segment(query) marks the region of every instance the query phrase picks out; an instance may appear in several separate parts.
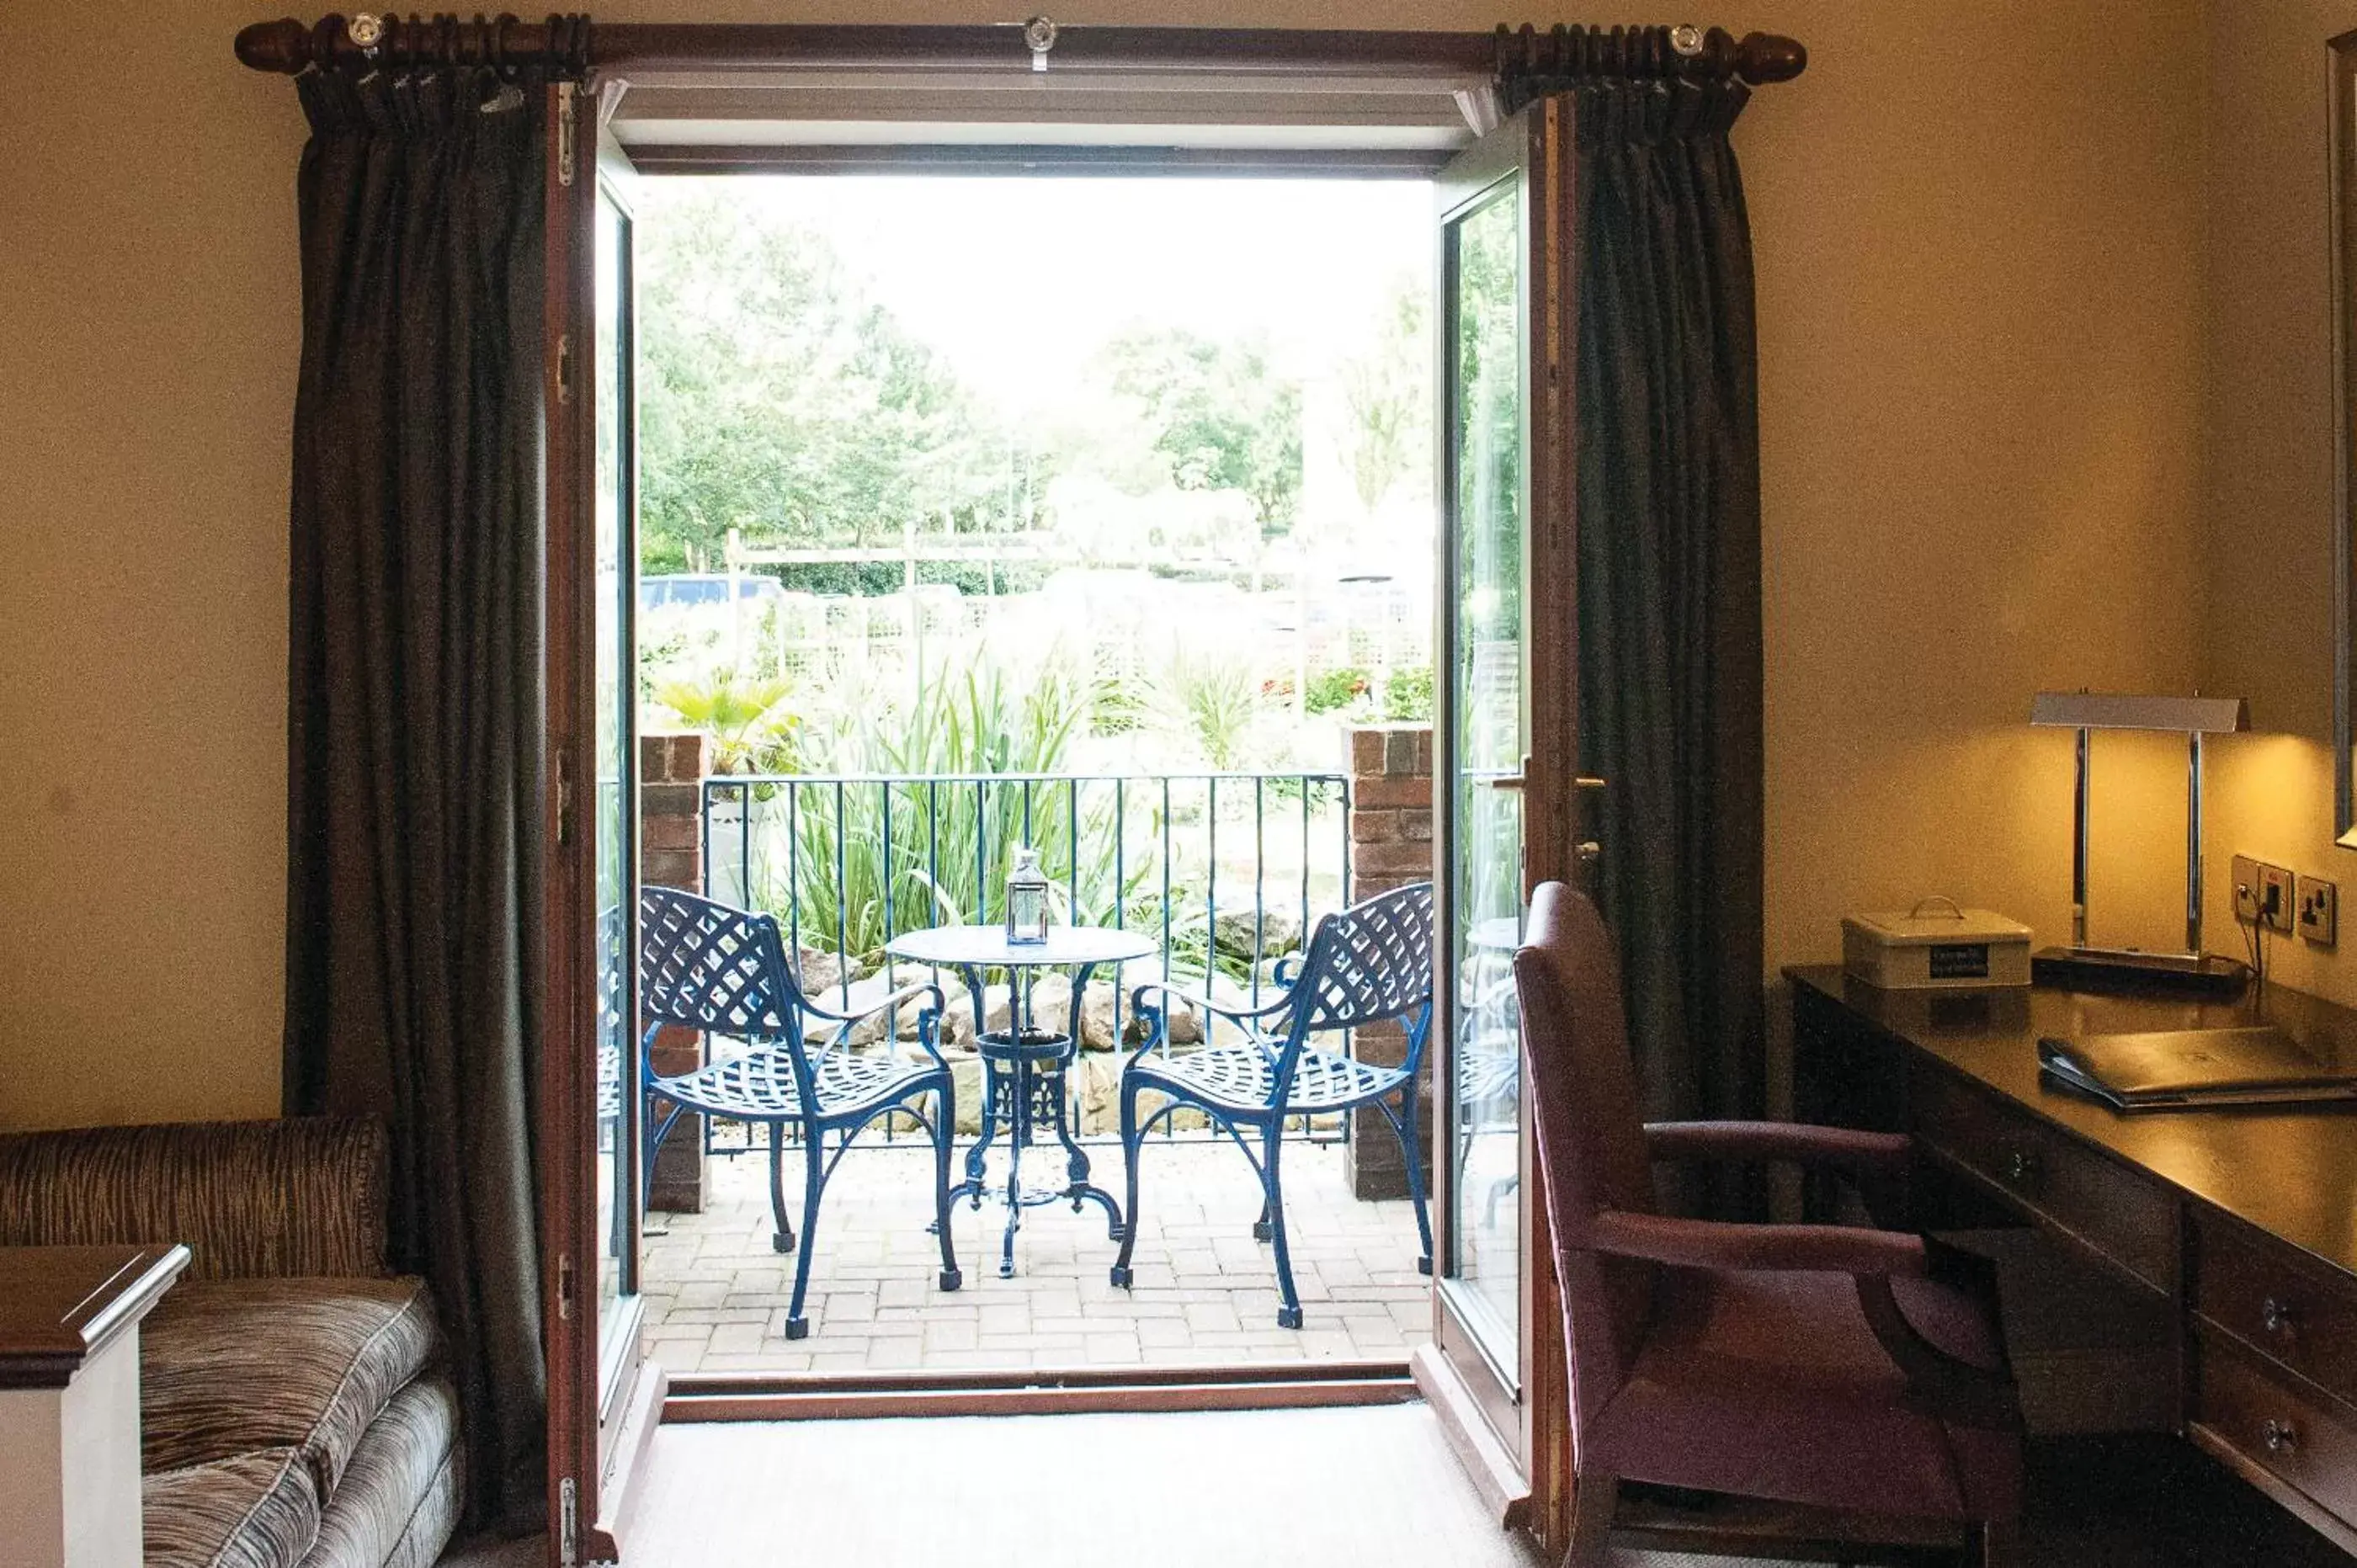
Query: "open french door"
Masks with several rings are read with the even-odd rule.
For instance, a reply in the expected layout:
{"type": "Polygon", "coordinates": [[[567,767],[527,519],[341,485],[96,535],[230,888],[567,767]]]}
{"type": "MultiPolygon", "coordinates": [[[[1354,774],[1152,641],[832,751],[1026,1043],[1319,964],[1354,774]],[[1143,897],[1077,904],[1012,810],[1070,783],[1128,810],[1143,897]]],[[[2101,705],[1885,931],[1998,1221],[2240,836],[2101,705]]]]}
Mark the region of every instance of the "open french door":
{"type": "Polygon", "coordinates": [[[1558,1542],[1569,1473],[1563,1356],[1511,970],[1533,890],[1544,879],[1573,877],[1579,865],[1574,513],[1566,446],[1576,331],[1569,228],[1562,214],[1569,145],[1568,107],[1549,99],[1512,117],[1452,162],[1438,179],[1440,506],[1435,789],[1437,912],[1435,1337],[1415,1369],[1478,1484],[1502,1518],[1530,1524],[1548,1544],[1558,1542]]]}
{"type": "Polygon", "coordinates": [[[637,593],[637,454],[631,172],[619,147],[601,141],[595,102],[584,90],[555,88],[548,209],[547,661],[553,837],[548,872],[545,1084],[541,1113],[544,1223],[547,1251],[551,1563],[554,1568],[619,1559],[630,1483],[661,1407],[662,1377],[642,1356],[639,1264],[643,1192],[637,1019],[637,737],[634,614],[637,593]]]}

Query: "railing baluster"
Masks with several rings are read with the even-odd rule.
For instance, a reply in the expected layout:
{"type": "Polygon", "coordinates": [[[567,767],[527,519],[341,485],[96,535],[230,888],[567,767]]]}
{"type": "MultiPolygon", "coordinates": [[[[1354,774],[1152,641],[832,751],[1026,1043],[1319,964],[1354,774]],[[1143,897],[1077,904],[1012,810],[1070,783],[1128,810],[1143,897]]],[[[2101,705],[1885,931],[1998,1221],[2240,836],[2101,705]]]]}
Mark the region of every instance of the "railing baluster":
{"type": "Polygon", "coordinates": [[[1264,790],[1265,779],[1256,774],[1254,779],[1254,870],[1253,910],[1254,925],[1254,952],[1251,989],[1252,1004],[1255,1011],[1261,1004],[1262,980],[1265,929],[1265,858],[1264,790]]]}
{"type": "MultiPolygon", "coordinates": [[[[1213,996],[1217,952],[1216,912],[1217,855],[1217,794],[1219,775],[1207,776],[1206,938],[1206,954],[1204,972],[1204,992],[1207,998],[1213,996]]],[[[1211,1043],[1212,1034],[1208,1018],[1203,1038],[1206,1044],[1211,1043]]]]}
{"type": "Polygon", "coordinates": [[[1172,905],[1172,815],[1171,778],[1166,774],[1161,780],[1161,854],[1162,874],[1160,904],[1161,920],[1161,978],[1167,983],[1173,975],[1172,939],[1173,931],[1172,905]]]}
{"type": "MultiPolygon", "coordinates": [[[[792,948],[790,958],[799,967],[802,945],[800,918],[802,899],[799,808],[799,783],[790,782],[787,786],[787,830],[789,854],[788,895],[790,905],[790,933],[792,948]]],[[[749,827],[750,811],[748,803],[747,820],[749,827]]],[[[750,905],[749,880],[747,897],[750,905]]]]}
{"type": "Polygon", "coordinates": [[[838,981],[843,1011],[850,1010],[850,955],[848,940],[847,826],[845,780],[836,779],[834,789],[835,811],[834,862],[838,981]]]}
{"type": "MultiPolygon", "coordinates": [[[[1114,838],[1114,901],[1115,929],[1126,929],[1125,827],[1125,779],[1117,776],[1113,779],[1114,838]]],[[[1122,1041],[1125,994],[1128,989],[1116,975],[1114,985],[1113,1029],[1114,1046],[1117,1050],[1122,1041]]]]}

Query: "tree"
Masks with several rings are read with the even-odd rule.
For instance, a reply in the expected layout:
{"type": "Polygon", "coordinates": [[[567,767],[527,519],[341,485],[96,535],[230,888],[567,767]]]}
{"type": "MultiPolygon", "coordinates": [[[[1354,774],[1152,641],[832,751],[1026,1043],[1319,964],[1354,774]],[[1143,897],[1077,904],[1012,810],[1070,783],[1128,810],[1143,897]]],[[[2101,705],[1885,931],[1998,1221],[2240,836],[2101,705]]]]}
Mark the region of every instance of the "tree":
{"type": "Polygon", "coordinates": [[[950,515],[963,527],[1008,527],[1005,441],[938,355],[906,333],[888,310],[866,300],[822,235],[787,217],[704,195],[651,206],[639,228],[642,564],[650,573],[716,567],[731,525],[757,541],[807,545],[895,545],[908,518],[950,515]]]}
{"type": "Polygon", "coordinates": [[[1347,452],[1355,490],[1362,505],[1372,512],[1402,478],[1426,473],[1431,446],[1432,367],[1430,341],[1426,332],[1428,284],[1411,275],[1396,279],[1369,333],[1370,348],[1345,364],[1340,378],[1343,401],[1351,418],[1347,452]]]}
{"type": "Polygon", "coordinates": [[[1289,532],[1297,516],[1303,478],[1301,384],[1274,373],[1257,343],[1211,339],[1183,329],[1134,330],[1107,344],[1098,361],[1114,393],[1141,404],[1171,482],[1180,489],[1236,489],[1251,499],[1264,538],[1289,532]]]}

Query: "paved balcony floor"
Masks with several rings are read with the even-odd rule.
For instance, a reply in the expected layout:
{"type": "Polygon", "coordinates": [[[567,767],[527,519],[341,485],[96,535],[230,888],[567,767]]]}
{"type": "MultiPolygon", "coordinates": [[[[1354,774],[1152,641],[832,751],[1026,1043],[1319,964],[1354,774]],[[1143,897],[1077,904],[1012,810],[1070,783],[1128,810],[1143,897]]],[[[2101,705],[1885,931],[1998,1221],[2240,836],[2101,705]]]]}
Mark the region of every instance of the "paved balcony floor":
{"type": "MultiPolygon", "coordinates": [[[[1233,1145],[1189,1142],[1147,1145],[1142,1170],[1144,1219],[1130,1291],[1112,1287],[1107,1272],[1116,1253],[1101,1209],[1052,1205],[1025,1210],[1012,1279],[996,1273],[1004,1206],[958,1207],[952,1230],[964,1288],[946,1294],[936,1287],[937,1243],[929,1232],[931,1158],[922,1145],[863,1144],[846,1156],[828,1189],[813,1260],[806,1339],[782,1337],[795,1258],[771,1251],[766,1157],[713,1158],[702,1215],[651,1213],[643,1253],[649,1352],[673,1372],[837,1372],[1193,1366],[1269,1361],[1399,1359],[1429,1334],[1428,1281],[1417,1270],[1416,1226],[1407,1201],[1359,1202],[1344,1183],[1343,1149],[1289,1142],[1285,1152],[1289,1241],[1306,1322],[1302,1330],[1279,1328],[1272,1251],[1251,1235],[1260,1208],[1258,1183],[1233,1145]]],[[[1091,1146],[1094,1180],[1120,1196],[1120,1149],[1091,1146]]]]}

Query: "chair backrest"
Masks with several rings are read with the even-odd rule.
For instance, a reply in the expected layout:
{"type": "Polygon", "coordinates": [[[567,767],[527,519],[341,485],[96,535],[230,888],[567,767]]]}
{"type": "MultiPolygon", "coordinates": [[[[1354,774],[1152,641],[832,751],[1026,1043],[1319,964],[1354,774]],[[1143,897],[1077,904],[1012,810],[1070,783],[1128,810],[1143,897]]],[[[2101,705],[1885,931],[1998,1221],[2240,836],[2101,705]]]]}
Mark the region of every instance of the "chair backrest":
{"type": "Polygon", "coordinates": [[[1436,939],[1433,892],[1430,883],[1418,883],[1372,897],[1319,921],[1294,987],[1293,1030],[1299,1033],[1351,1028],[1406,1015],[1429,1004],[1433,985],[1436,939]]]}
{"type": "Polygon", "coordinates": [[[1434,902],[1431,884],[1419,882],[1371,898],[1319,920],[1292,988],[1290,1010],[1271,1086],[1271,1105],[1282,1104],[1289,1096],[1296,1069],[1309,1034],[1358,1027],[1393,1018],[1404,1018],[1410,1036],[1405,1065],[1412,1074],[1417,1069],[1429,1024],[1435,959],[1434,902]]]}
{"type": "Polygon", "coordinates": [[[783,1040],[801,1052],[799,996],[786,966],[776,919],[676,889],[649,886],[640,892],[640,995],[641,1017],[651,1026],[664,1023],[755,1040],[783,1040]]]}
{"type": "Polygon", "coordinates": [[[1595,1216],[1603,1210],[1652,1213],[1656,1206],[1634,1069],[1628,1046],[1617,949],[1592,902],[1561,883],[1545,883],[1536,891],[1525,941],[1512,961],[1533,1093],[1536,1150],[1543,1173],[1572,1376],[1574,1441],[1618,1390],[1644,1336],[1652,1309],[1655,1269],[1643,1262],[1602,1256],[1591,1249],[1595,1216]]]}

